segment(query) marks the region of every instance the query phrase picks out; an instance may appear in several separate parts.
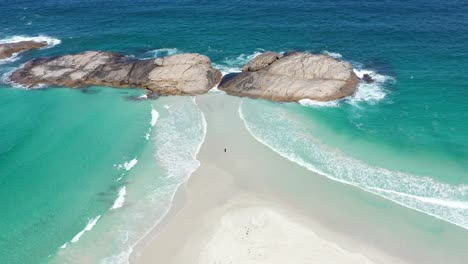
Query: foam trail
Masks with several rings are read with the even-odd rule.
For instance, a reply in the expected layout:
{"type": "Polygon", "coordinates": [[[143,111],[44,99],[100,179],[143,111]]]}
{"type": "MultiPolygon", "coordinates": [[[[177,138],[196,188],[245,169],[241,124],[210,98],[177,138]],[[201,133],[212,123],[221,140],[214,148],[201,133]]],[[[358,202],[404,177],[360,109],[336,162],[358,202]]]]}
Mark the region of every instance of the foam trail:
{"type": "Polygon", "coordinates": [[[84,233],[89,231],[93,229],[93,228],[96,224],[99,219],[100,219],[101,215],[98,215],[98,216],[89,220],[85,228],[74,236],[70,242],[73,243],[75,243],[79,241],[80,239],[84,234],[84,233]]]}
{"type": "Polygon", "coordinates": [[[243,100],[239,109],[239,114],[250,134],[257,140],[282,156],[314,172],[336,181],[355,186],[366,191],[380,196],[406,207],[416,210],[459,226],[468,230],[468,185],[452,185],[434,180],[433,178],[415,175],[398,171],[394,171],[370,165],[346,155],[335,149],[331,149],[312,137],[301,121],[294,119],[291,115],[287,115],[278,108],[268,110],[268,106],[264,106],[261,111],[256,110],[255,120],[247,120],[243,109],[245,101],[243,100]],[[278,138],[278,134],[283,135],[278,138]]]}
{"type": "MultiPolygon", "coordinates": [[[[166,168],[168,172],[167,179],[176,179],[177,183],[173,186],[168,186],[171,190],[170,199],[171,203],[166,209],[161,217],[138,239],[129,245],[124,251],[101,260],[100,263],[130,263],[129,259],[135,246],[147,236],[160,222],[168,214],[175,196],[176,191],[190,176],[201,164],[197,159],[198,154],[206,138],[207,130],[207,124],[203,112],[199,111],[196,116],[186,116],[187,112],[179,107],[172,107],[171,117],[161,119],[161,126],[158,135],[155,139],[159,148],[156,154],[156,158],[160,161],[160,164],[166,168]],[[180,123],[189,120],[193,122],[194,117],[200,120],[201,127],[191,125],[184,130],[189,130],[189,132],[181,133],[180,123]],[[182,143],[192,140],[199,130],[203,131],[195,148],[188,151],[186,147],[182,143]],[[183,136],[190,133],[191,137],[183,136]],[[187,156],[192,160],[186,160],[187,156]]],[[[192,96],[192,101],[196,106],[196,98],[192,96]]]]}
{"type": "Polygon", "coordinates": [[[122,207],[125,201],[126,192],[126,188],[124,185],[119,191],[118,196],[114,202],[114,203],[111,208],[111,209],[115,209],[114,210],[122,207]]]}
{"type": "MultiPolygon", "coordinates": [[[[92,263],[129,263],[129,259],[136,245],[152,232],[152,231],[168,213],[172,205],[177,190],[188,180],[190,176],[200,165],[197,157],[206,136],[207,127],[204,115],[196,105],[196,97],[185,97],[178,100],[170,100],[170,106],[154,105],[155,109],[161,113],[157,122],[158,133],[155,133],[153,137],[155,149],[154,157],[160,169],[157,177],[150,177],[143,182],[135,180],[135,187],[141,190],[134,198],[130,197],[130,189],[126,190],[125,200],[122,209],[112,210],[112,219],[106,218],[99,221],[111,221],[119,231],[112,228],[111,232],[104,233],[104,242],[99,242],[99,246],[111,239],[113,248],[99,254],[96,259],[92,259],[92,263]],[[117,233],[127,233],[121,240],[117,233]],[[126,205],[131,202],[132,206],[126,205]],[[171,109],[167,111],[163,108],[171,109]]],[[[59,260],[79,259],[80,251],[71,249],[59,256],[59,260]]],[[[115,167],[122,168],[122,173],[126,175],[123,164],[115,167]]],[[[123,192],[119,186],[119,197],[124,197],[123,192]]],[[[107,227],[108,223],[102,222],[107,227]]],[[[67,261],[57,261],[62,263],[67,261]]]]}

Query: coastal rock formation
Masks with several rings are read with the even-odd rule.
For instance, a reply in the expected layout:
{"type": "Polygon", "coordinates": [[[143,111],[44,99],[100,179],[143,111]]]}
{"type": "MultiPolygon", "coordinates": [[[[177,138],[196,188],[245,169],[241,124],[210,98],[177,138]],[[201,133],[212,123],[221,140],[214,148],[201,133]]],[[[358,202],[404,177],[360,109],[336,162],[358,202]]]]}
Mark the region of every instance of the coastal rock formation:
{"type": "Polygon", "coordinates": [[[375,80],[368,74],[364,74],[362,78],[362,80],[366,82],[367,83],[373,83],[375,80]]]}
{"type": "Polygon", "coordinates": [[[247,71],[257,71],[268,66],[281,57],[283,56],[279,54],[274,52],[266,52],[257,56],[244,66],[242,70],[246,72],[247,71]]]}
{"type": "Polygon", "coordinates": [[[353,71],[352,66],[349,62],[341,61],[326,55],[317,55],[301,52],[288,53],[282,56],[276,53],[268,52],[258,56],[251,61],[243,68],[243,72],[231,78],[228,76],[221,82],[218,88],[232,95],[243,96],[268,99],[278,101],[297,101],[303,99],[310,99],[320,101],[329,101],[339,99],[353,94],[360,80],[353,71]]]}
{"type": "Polygon", "coordinates": [[[189,95],[205,93],[219,83],[222,76],[220,72],[212,67],[209,57],[198,54],[179,54],[161,58],[141,60],[135,58],[127,57],[120,53],[96,51],[89,51],[83,53],[58,57],[42,58],[32,60],[16,71],[10,76],[10,80],[21,85],[32,88],[44,85],[75,87],[83,87],[95,85],[102,86],[144,88],[160,95],[189,95]]]}
{"type": "Polygon", "coordinates": [[[0,59],[4,59],[9,58],[15,54],[16,53],[27,51],[29,50],[42,48],[47,46],[48,45],[46,42],[26,41],[19,41],[21,42],[10,43],[6,43],[0,44],[0,59]]]}

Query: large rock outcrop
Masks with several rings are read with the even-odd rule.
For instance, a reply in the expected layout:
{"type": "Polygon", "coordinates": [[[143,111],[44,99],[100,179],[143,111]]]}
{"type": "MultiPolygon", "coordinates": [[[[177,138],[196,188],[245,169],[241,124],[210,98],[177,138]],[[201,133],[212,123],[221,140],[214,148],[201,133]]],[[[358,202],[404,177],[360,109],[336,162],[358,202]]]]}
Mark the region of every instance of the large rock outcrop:
{"type": "Polygon", "coordinates": [[[42,58],[32,60],[16,71],[10,76],[10,80],[21,85],[32,88],[43,85],[52,86],[83,87],[96,85],[101,86],[144,88],[160,95],[191,95],[205,93],[220,82],[222,76],[220,72],[212,67],[209,57],[198,54],[179,54],[161,58],[141,60],[125,56],[119,53],[96,51],[89,51],[83,53],[58,57],[42,58]]]}
{"type": "Polygon", "coordinates": [[[320,101],[329,101],[339,99],[353,94],[360,80],[353,71],[352,66],[349,62],[341,61],[326,55],[317,55],[301,52],[295,52],[282,55],[272,52],[267,52],[258,56],[244,66],[243,71],[237,75],[233,77],[226,76],[220,84],[218,88],[232,95],[261,98],[278,101],[297,101],[303,99],[310,99],[320,101]]]}
{"type": "Polygon", "coordinates": [[[12,57],[15,53],[23,52],[26,51],[34,49],[44,48],[48,45],[46,42],[24,41],[19,41],[21,42],[10,43],[6,43],[0,44],[0,59],[4,59],[12,57]]]}

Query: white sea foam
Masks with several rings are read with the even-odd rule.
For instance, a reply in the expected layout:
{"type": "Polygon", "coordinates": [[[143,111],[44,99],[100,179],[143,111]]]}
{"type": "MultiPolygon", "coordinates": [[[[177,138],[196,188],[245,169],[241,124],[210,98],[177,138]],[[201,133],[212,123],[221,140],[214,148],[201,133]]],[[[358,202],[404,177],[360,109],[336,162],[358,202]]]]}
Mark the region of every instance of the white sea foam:
{"type": "Polygon", "coordinates": [[[156,124],[159,117],[159,112],[157,111],[153,108],[152,107],[151,114],[151,123],[150,121],[151,127],[154,127],[156,124]]]}
{"type": "Polygon", "coordinates": [[[162,49],[157,49],[147,52],[154,58],[156,58],[169,56],[174,55],[180,52],[179,51],[177,48],[160,48],[162,49]]]}
{"type": "Polygon", "coordinates": [[[171,107],[169,105],[165,105],[163,106],[165,109],[169,109],[171,107]]]}
{"type": "Polygon", "coordinates": [[[3,59],[0,59],[0,65],[5,64],[11,63],[17,61],[19,58],[19,53],[13,53],[11,57],[3,59]]]}
{"type": "Polygon", "coordinates": [[[35,37],[21,36],[14,36],[2,39],[0,39],[0,44],[5,43],[15,43],[23,41],[25,41],[46,42],[48,44],[46,48],[49,48],[60,44],[62,40],[43,35],[40,35],[35,37]]]}
{"type": "Polygon", "coordinates": [[[137,163],[139,161],[135,158],[131,160],[132,161],[126,162],[124,163],[123,166],[124,167],[126,171],[130,171],[137,163]]]}
{"type": "MultiPolygon", "coordinates": [[[[23,41],[27,41],[46,42],[47,46],[43,48],[50,48],[57,45],[61,43],[61,40],[43,35],[40,35],[35,37],[21,36],[15,36],[9,37],[2,39],[0,39],[0,44],[7,43],[15,43],[23,41]]],[[[0,59],[0,65],[4,64],[11,63],[20,59],[19,53],[14,53],[11,57],[3,59],[0,59]]],[[[6,75],[2,77],[3,81],[7,82],[6,77],[8,75],[6,75]]]]}
{"type": "Polygon", "coordinates": [[[137,163],[139,161],[135,158],[129,161],[127,161],[122,164],[113,165],[119,169],[125,169],[126,171],[130,171],[137,163]]]}
{"type": "Polygon", "coordinates": [[[366,74],[372,77],[374,81],[373,83],[366,83],[362,81],[359,83],[357,88],[354,94],[350,96],[343,99],[333,101],[325,102],[321,102],[308,99],[303,99],[299,101],[300,104],[307,107],[319,108],[326,107],[336,107],[340,106],[341,102],[344,102],[354,106],[359,107],[361,103],[370,104],[375,104],[384,99],[387,95],[389,91],[384,88],[386,83],[395,82],[395,79],[392,77],[380,74],[374,71],[367,69],[362,69],[354,68],[353,70],[358,77],[361,78],[366,74]]]}
{"type": "Polygon", "coordinates": [[[239,56],[233,57],[226,57],[221,63],[217,64],[218,63],[213,63],[213,67],[219,69],[223,75],[225,75],[231,73],[241,72],[242,71],[242,67],[246,64],[251,60],[265,51],[262,49],[257,49],[254,53],[250,54],[240,54],[239,56]]]}
{"type": "Polygon", "coordinates": [[[117,182],[121,180],[125,175],[125,173],[122,173],[115,181],[117,182]]]}
{"type": "MultiPolygon", "coordinates": [[[[157,221],[138,239],[134,241],[123,250],[116,254],[101,260],[100,263],[129,263],[129,259],[134,247],[152,231],[169,211],[177,189],[182,184],[187,180],[190,176],[200,165],[197,156],[206,137],[207,130],[207,126],[204,114],[200,111],[187,111],[184,105],[177,105],[174,107],[170,107],[172,110],[169,116],[161,119],[158,123],[159,130],[155,139],[157,148],[156,157],[160,165],[165,168],[166,173],[165,180],[174,183],[163,188],[161,185],[155,192],[152,199],[159,201],[161,200],[161,193],[169,194],[169,203],[161,218],[157,221]]],[[[192,96],[192,101],[196,106],[196,99],[192,96]]],[[[169,106],[165,105],[164,108],[169,109],[169,106]]]]}
{"type": "Polygon", "coordinates": [[[70,242],[73,243],[75,243],[79,241],[81,237],[85,234],[85,232],[91,231],[101,217],[101,215],[96,216],[96,217],[89,220],[85,228],[75,235],[70,242]]]}
{"type": "Polygon", "coordinates": [[[308,99],[302,99],[298,101],[301,105],[302,105],[315,108],[332,107],[338,107],[339,105],[339,100],[325,102],[312,100],[308,99]]]}
{"type": "Polygon", "coordinates": [[[369,104],[374,104],[384,99],[388,93],[384,86],[386,82],[395,82],[395,78],[381,74],[380,74],[372,70],[366,69],[362,69],[359,65],[353,69],[355,73],[359,78],[363,78],[364,74],[368,74],[374,81],[373,83],[369,83],[361,82],[358,86],[356,91],[354,95],[346,99],[347,102],[352,105],[357,105],[362,102],[365,102],[369,104]]]}
{"type": "Polygon", "coordinates": [[[124,186],[122,187],[121,187],[119,191],[118,196],[114,202],[111,208],[112,209],[117,209],[122,207],[125,201],[126,189],[126,187],[124,186]]]}
{"type": "Polygon", "coordinates": [[[246,119],[244,109],[244,100],[239,109],[239,114],[249,132],[260,142],[284,157],[314,172],[339,182],[355,186],[388,199],[399,204],[419,211],[462,227],[468,230],[468,185],[455,185],[439,182],[432,178],[373,166],[349,156],[336,149],[332,149],[313,137],[301,121],[297,120],[286,114],[280,109],[256,108],[254,120],[246,119]]]}
{"type": "Polygon", "coordinates": [[[322,54],[324,54],[337,59],[341,59],[342,57],[343,56],[339,53],[334,52],[330,52],[326,50],[322,51],[322,54]]]}

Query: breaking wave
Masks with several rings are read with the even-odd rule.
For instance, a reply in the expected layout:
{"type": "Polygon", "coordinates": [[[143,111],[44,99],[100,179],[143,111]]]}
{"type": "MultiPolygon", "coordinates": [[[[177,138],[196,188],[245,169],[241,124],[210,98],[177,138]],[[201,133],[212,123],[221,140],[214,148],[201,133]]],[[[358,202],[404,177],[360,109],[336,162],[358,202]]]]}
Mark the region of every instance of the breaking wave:
{"type": "Polygon", "coordinates": [[[157,111],[153,108],[152,107],[151,114],[151,121],[150,123],[151,127],[154,127],[156,124],[159,117],[159,112],[157,111]]]}
{"type": "Polygon", "coordinates": [[[341,59],[342,57],[342,55],[340,53],[330,52],[326,50],[325,50],[321,52],[323,53],[321,54],[324,54],[337,59],[341,59]]]}
{"type": "Polygon", "coordinates": [[[148,52],[149,55],[154,58],[157,58],[169,56],[179,53],[179,50],[176,48],[162,48],[160,49],[156,49],[148,52]]]}
{"type": "Polygon", "coordinates": [[[385,84],[389,82],[395,82],[395,79],[392,77],[380,74],[375,71],[367,69],[358,68],[357,69],[355,65],[354,71],[356,75],[361,79],[367,73],[375,82],[369,83],[361,82],[357,88],[355,94],[350,97],[345,99],[347,103],[355,106],[362,102],[370,104],[375,104],[383,99],[387,96],[388,92],[385,88],[385,84]]]}
{"type": "MultiPolygon", "coordinates": [[[[135,246],[150,233],[153,228],[157,226],[162,218],[168,213],[175,195],[177,188],[187,180],[190,176],[200,165],[197,156],[206,137],[207,126],[204,114],[196,106],[195,96],[191,101],[181,100],[174,104],[168,105],[162,105],[156,108],[162,114],[158,120],[158,132],[154,137],[156,149],[155,157],[159,166],[161,167],[159,183],[144,199],[145,206],[152,206],[156,203],[158,208],[164,210],[157,220],[151,220],[151,226],[142,234],[131,236],[132,239],[127,239],[122,245],[122,250],[118,253],[112,255],[101,259],[99,263],[129,263],[129,258],[133,251],[135,246]]],[[[141,222],[141,218],[138,218],[137,221],[141,222]]]]}
{"type": "Polygon", "coordinates": [[[113,165],[119,169],[125,169],[126,171],[130,171],[138,162],[139,161],[135,158],[129,161],[127,161],[121,164],[113,165]]]}
{"type": "Polygon", "coordinates": [[[240,54],[239,56],[235,57],[227,57],[219,63],[213,63],[213,67],[221,71],[222,74],[225,75],[231,73],[241,72],[242,71],[242,67],[246,64],[251,60],[265,51],[262,49],[257,49],[254,53],[250,54],[240,54]]]}
{"type": "Polygon", "coordinates": [[[121,173],[121,175],[115,180],[118,181],[119,181],[125,176],[126,172],[130,171],[138,162],[139,161],[135,158],[133,159],[125,162],[121,164],[114,164],[114,168],[115,167],[120,170],[120,169],[124,169],[125,171],[121,173]]]}
{"type": "MultiPolygon", "coordinates": [[[[373,70],[363,68],[363,64],[354,62],[353,65],[353,71],[361,80],[366,73],[373,79],[372,83],[361,82],[353,95],[342,99],[328,102],[321,102],[308,99],[303,99],[299,101],[300,104],[307,107],[319,108],[326,107],[337,107],[344,103],[345,103],[358,107],[362,104],[368,104],[373,105],[383,100],[388,95],[389,91],[384,88],[387,83],[393,83],[396,81],[393,77],[381,74],[373,70]]],[[[322,51],[322,53],[338,59],[342,58],[342,54],[326,51],[322,51]]]]}
{"type": "MultiPolygon", "coordinates": [[[[35,37],[19,36],[14,36],[2,39],[0,39],[0,44],[7,43],[15,43],[23,41],[25,41],[46,42],[47,46],[43,48],[50,48],[55,46],[61,43],[61,40],[43,35],[40,35],[35,37]]],[[[0,59],[0,65],[10,63],[18,60],[20,57],[17,52],[10,57],[4,59],[0,59]]]]}
{"type": "Polygon", "coordinates": [[[339,150],[327,146],[312,136],[307,126],[307,122],[298,116],[293,115],[279,105],[265,103],[259,106],[244,99],[239,109],[239,113],[247,129],[257,140],[282,156],[312,171],[337,181],[355,186],[388,199],[406,207],[411,208],[459,226],[468,229],[468,185],[452,185],[438,181],[432,178],[374,166],[362,161],[346,155],[339,150]]]}
{"type": "Polygon", "coordinates": [[[302,99],[298,101],[301,105],[314,108],[331,107],[337,107],[339,106],[339,102],[338,100],[325,102],[312,100],[310,99],[302,99]]]}
{"type": "MultiPolygon", "coordinates": [[[[78,242],[83,235],[87,232],[91,231],[101,217],[101,215],[100,215],[88,220],[88,222],[84,229],[77,233],[70,241],[70,243],[74,243],[78,242]]],[[[60,248],[65,249],[68,245],[69,242],[65,242],[60,248]]]]}
{"type": "Polygon", "coordinates": [[[126,188],[124,185],[123,187],[121,187],[119,191],[118,196],[114,202],[114,203],[111,208],[112,209],[117,209],[123,206],[124,202],[125,202],[126,188]]]}
{"type": "Polygon", "coordinates": [[[15,43],[23,41],[25,41],[46,42],[48,44],[45,48],[50,48],[60,44],[62,40],[44,35],[40,35],[35,37],[21,36],[14,36],[2,39],[0,39],[0,44],[7,43],[15,43]]]}

